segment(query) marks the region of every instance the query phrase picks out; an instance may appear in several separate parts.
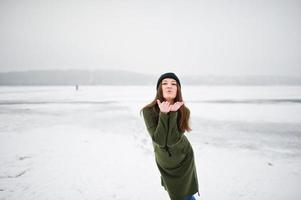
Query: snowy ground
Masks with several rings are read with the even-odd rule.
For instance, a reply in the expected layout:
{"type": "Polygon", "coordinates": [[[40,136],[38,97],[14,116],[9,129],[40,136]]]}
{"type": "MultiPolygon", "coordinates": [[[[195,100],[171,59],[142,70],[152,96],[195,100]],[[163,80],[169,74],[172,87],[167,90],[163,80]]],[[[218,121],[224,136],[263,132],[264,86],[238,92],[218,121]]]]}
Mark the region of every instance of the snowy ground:
{"type": "MultiPolygon", "coordinates": [[[[160,184],[160,176],[155,163],[150,139],[145,129],[143,120],[139,113],[140,108],[154,98],[155,88],[150,86],[82,86],[77,92],[71,87],[0,87],[0,199],[15,200],[23,199],[28,200],[41,199],[58,200],[82,199],[91,200],[141,200],[169,200],[168,196],[160,184]]],[[[186,105],[191,109],[191,125],[193,130],[187,135],[194,149],[200,186],[201,200],[297,200],[301,199],[300,185],[301,179],[301,87],[229,87],[220,87],[183,86],[183,95],[186,105]]]]}

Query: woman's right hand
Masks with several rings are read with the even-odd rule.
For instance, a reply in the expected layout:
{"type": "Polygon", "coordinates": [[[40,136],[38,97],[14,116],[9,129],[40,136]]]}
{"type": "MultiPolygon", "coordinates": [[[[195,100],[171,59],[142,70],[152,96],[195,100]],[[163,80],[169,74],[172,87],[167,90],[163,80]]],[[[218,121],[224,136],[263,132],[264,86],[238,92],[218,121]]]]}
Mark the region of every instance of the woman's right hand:
{"type": "Polygon", "coordinates": [[[170,111],[171,107],[170,103],[168,101],[164,101],[161,103],[159,99],[157,99],[157,103],[159,107],[161,112],[166,113],[168,113],[170,111]]]}

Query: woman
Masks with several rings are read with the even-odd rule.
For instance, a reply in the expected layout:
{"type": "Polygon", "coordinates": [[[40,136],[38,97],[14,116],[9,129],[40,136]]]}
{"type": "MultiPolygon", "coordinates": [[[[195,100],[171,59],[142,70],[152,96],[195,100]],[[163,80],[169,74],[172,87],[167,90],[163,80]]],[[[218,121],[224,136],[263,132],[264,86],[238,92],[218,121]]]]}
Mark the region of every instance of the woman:
{"type": "Polygon", "coordinates": [[[192,131],[188,124],[190,113],[189,109],[185,106],[182,98],[180,81],[174,73],[169,72],[161,75],[157,82],[157,91],[156,98],[149,104],[142,108],[144,120],[147,130],[151,137],[154,149],[156,163],[161,175],[161,184],[168,193],[171,200],[195,200],[193,195],[198,192],[199,196],[198,181],[194,159],[194,155],[192,147],[184,133],[186,131],[192,131]]]}

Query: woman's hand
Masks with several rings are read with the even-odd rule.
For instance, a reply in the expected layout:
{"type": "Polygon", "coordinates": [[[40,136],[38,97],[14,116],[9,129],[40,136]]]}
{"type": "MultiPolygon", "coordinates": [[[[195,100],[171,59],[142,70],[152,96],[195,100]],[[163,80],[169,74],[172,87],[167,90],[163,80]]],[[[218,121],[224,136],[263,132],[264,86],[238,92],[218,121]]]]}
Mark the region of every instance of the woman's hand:
{"type": "Polygon", "coordinates": [[[170,111],[176,111],[185,103],[183,102],[177,102],[171,106],[170,111]]]}
{"type": "Polygon", "coordinates": [[[168,101],[164,101],[161,103],[159,99],[157,99],[157,103],[159,107],[161,112],[166,113],[168,113],[170,110],[171,106],[169,102],[168,101]]]}
{"type": "Polygon", "coordinates": [[[170,112],[171,111],[176,111],[185,103],[183,102],[176,102],[175,104],[171,105],[170,104],[168,101],[164,101],[161,103],[159,99],[157,99],[157,103],[159,107],[161,112],[166,113],[170,112]]]}

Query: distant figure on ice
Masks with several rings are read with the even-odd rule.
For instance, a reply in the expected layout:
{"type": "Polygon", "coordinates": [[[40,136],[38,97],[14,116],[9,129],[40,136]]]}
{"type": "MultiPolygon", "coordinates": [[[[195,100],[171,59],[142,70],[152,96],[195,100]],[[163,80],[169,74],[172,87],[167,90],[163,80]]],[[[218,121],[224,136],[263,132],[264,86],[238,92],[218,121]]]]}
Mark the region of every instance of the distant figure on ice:
{"type": "Polygon", "coordinates": [[[170,72],[161,75],[157,82],[157,91],[155,99],[141,109],[140,113],[143,112],[143,116],[146,128],[152,140],[155,156],[155,161],[161,175],[161,184],[168,193],[171,200],[195,200],[194,194],[196,193],[200,196],[199,192],[198,181],[192,146],[187,138],[184,134],[185,131],[191,131],[189,124],[190,111],[184,104],[181,91],[181,86],[180,81],[174,73],[170,72]]]}
{"type": "Polygon", "coordinates": [[[76,89],[77,92],[79,88],[78,84],[77,83],[75,87],[76,89]]]}

